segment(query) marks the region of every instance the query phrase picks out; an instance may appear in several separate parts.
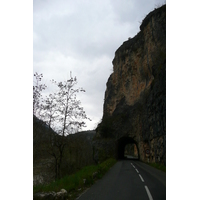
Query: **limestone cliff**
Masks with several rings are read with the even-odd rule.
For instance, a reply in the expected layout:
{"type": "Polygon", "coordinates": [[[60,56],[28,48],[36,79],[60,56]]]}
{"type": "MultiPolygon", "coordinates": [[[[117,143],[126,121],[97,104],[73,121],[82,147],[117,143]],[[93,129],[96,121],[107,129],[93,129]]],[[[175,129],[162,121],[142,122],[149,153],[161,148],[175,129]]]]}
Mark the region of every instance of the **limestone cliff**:
{"type": "MultiPolygon", "coordinates": [[[[134,37],[126,41],[116,50],[114,59],[113,60],[113,72],[110,76],[107,82],[107,88],[105,93],[104,110],[102,121],[102,123],[98,125],[96,139],[94,142],[96,157],[100,148],[100,142],[102,145],[107,137],[106,142],[110,141],[109,145],[114,145],[112,155],[119,158],[121,153],[119,152],[120,140],[122,138],[132,138],[132,141],[137,145],[139,157],[141,160],[153,162],[161,162],[165,163],[166,157],[165,148],[166,140],[166,5],[165,5],[147,14],[140,27],[140,32],[134,37]]],[[[126,143],[130,143],[128,139],[126,143]]],[[[105,147],[103,151],[107,151],[105,147]]],[[[108,156],[108,152],[104,153],[108,156]]]]}

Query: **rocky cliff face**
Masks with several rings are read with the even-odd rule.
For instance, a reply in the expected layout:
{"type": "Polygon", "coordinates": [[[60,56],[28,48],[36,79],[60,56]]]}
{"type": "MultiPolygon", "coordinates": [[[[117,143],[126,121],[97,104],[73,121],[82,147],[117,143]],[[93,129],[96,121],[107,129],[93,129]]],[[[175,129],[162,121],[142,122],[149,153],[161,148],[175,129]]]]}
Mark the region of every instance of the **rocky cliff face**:
{"type": "Polygon", "coordinates": [[[126,41],[116,50],[113,62],[113,72],[110,76],[107,82],[107,88],[105,94],[104,110],[102,122],[97,129],[96,142],[95,140],[96,153],[100,147],[100,143],[103,143],[103,139],[109,140],[114,142],[116,147],[112,154],[119,158],[119,143],[120,139],[125,137],[132,138],[138,149],[139,156],[141,160],[147,160],[151,162],[165,162],[166,156],[165,150],[166,138],[166,7],[165,5],[147,14],[140,27],[140,32],[133,38],[126,41]]]}

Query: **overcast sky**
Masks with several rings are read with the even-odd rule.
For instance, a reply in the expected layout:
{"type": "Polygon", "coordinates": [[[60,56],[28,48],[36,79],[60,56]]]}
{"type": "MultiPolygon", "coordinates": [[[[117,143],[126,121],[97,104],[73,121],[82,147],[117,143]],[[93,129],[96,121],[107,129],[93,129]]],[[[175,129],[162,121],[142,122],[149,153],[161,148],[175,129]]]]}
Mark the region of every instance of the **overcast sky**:
{"type": "MultiPolygon", "coordinates": [[[[10,198],[15,198],[23,186],[26,195],[23,199],[32,198],[32,156],[33,146],[32,124],[32,70],[43,74],[46,81],[53,78],[62,80],[69,77],[70,70],[77,76],[80,87],[83,86],[87,90],[81,100],[89,117],[93,118],[93,122],[87,126],[88,130],[93,128],[94,124],[100,120],[103,114],[103,101],[106,83],[111,71],[115,50],[129,37],[133,37],[139,30],[139,23],[155,6],[164,1],[142,0],[120,1],[114,0],[110,2],[101,0],[89,1],[93,4],[88,5],[87,1],[66,1],[57,1],[33,0],[33,8],[32,1],[22,0],[0,1],[0,20],[1,28],[0,47],[1,57],[0,61],[1,71],[0,83],[1,87],[1,96],[0,100],[1,110],[1,138],[3,142],[0,146],[1,160],[5,161],[7,165],[1,165],[1,171],[8,172],[1,175],[1,179],[5,184],[3,197],[9,193],[10,198]],[[19,182],[18,187],[13,187],[10,194],[10,187],[5,187],[11,183],[7,176],[8,173],[19,182]],[[19,163],[23,165],[16,165],[13,171],[13,163],[19,163]],[[25,174],[22,179],[21,174],[25,174]]],[[[199,186],[193,178],[198,176],[199,168],[199,121],[200,106],[199,83],[199,48],[200,44],[199,13],[199,1],[195,0],[189,1],[167,1],[167,64],[166,77],[167,91],[166,95],[167,113],[167,155],[168,171],[167,175],[168,185],[167,196],[171,199],[195,199],[198,195],[199,186]],[[174,163],[181,163],[186,157],[192,159],[192,170],[188,171],[188,165],[174,165],[174,163]],[[194,184],[189,185],[182,181],[183,173],[186,181],[194,184]],[[193,151],[183,151],[186,146],[193,151]],[[173,180],[175,176],[177,181],[173,180]]]]}
{"type": "MultiPolygon", "coordinates": [[[[134,37],[139,31],[140,24],[146,15],[155,8],[163,4],[166,0],[93,0],[33,0],[33,72],[43,73],[44,76],[43,81],[47,86],[50,86],[49,80],[53,79],[59,81],[63,81],[69,79],[71,70],[73,76],[76,76],[78,80],[78,86],[83,88],[87,91],[79,97],[87,114],[93,121],[87,122],[87,126],[84,130],[94,129],[103,116],[103,108],[104,96],[106,88],[106,83],[112,71],[112,62],[116,50],[130,37],[134,37]]],[[[45,92],[52,92],[51,87],[45,92]]]]}

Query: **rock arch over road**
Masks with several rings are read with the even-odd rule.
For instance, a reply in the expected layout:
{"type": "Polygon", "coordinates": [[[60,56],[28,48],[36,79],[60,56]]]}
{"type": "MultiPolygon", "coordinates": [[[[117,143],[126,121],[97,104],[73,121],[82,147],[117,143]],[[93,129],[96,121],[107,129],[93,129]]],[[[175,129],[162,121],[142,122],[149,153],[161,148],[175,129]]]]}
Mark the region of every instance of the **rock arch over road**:
{"type": "Polygon", "coordinates": [[[139,151],[137,143],[133,138],[129,137],[121,137],[117,142],[117,155],[118,159],[124,159],[125,157],[124,158],[125,153],[125,149],[126,145],[130,144],[134,144],[136,145],[138,158],[139,160],[140,156],[139,151]]]}

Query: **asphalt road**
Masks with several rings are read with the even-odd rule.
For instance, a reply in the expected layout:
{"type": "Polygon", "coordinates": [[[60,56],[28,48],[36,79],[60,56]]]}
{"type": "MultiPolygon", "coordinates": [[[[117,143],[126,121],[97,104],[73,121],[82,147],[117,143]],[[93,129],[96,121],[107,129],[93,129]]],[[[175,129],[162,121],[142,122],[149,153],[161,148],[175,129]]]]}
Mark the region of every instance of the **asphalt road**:
{"type": "Polygon", "coordinates": [[[80,196],[79,196],[78,200],[166,200],[166,173],[156,169],[148,165],[136,160],[121,160],[116,163],[106,174],[103,178],[97,181],[93,186],[80,196]]]}

